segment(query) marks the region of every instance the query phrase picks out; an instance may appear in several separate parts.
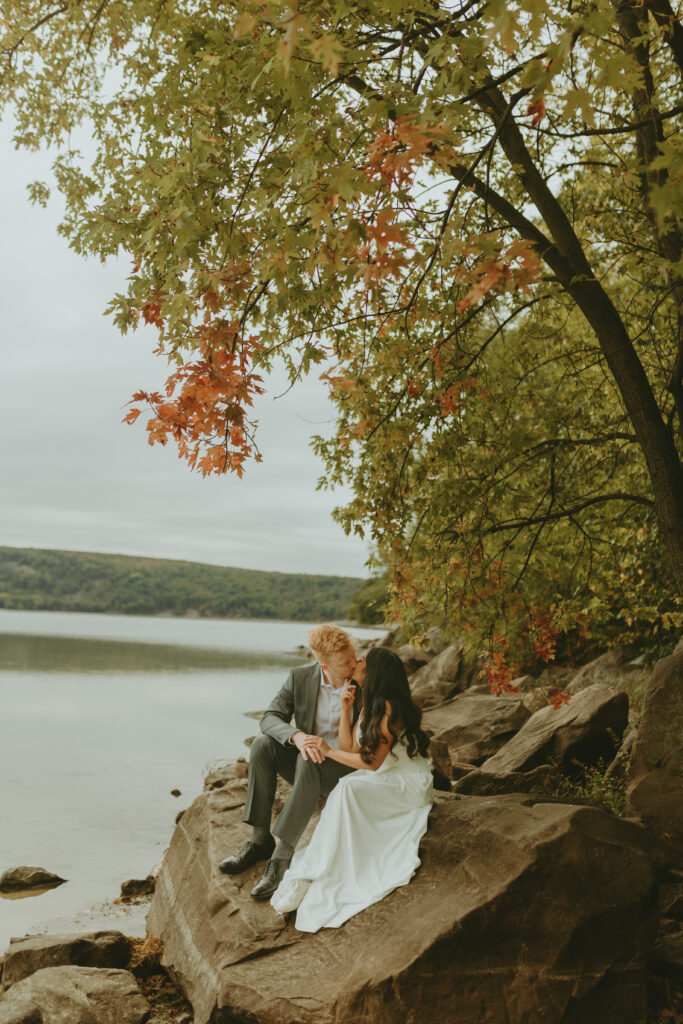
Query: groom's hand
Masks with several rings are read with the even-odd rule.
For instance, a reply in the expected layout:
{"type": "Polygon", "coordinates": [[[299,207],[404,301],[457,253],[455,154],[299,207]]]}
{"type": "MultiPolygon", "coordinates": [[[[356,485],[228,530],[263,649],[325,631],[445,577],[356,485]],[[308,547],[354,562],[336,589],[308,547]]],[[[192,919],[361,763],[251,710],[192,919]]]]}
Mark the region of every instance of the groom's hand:
{"type": "Polygon", "coordinates": [[[322,763],[324,760],[324,756],[316,747],[311,745],[312,742],[317,740],[317,737],[303,732],[297,732],[291,737],[292,741],[298,749],[302,757],[305,761],[310,760],[316,763],[322,763]]]}

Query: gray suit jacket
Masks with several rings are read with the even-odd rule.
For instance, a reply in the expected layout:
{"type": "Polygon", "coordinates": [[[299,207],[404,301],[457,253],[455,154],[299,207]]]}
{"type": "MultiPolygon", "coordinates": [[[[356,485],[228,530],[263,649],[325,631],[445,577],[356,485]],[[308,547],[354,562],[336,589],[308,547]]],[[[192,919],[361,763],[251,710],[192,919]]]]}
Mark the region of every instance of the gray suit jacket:
{"type": "MultiPolygon", "coordinates": [[[[293,735],[300,730],[311,735],[314,730],[318,694],[320,682],[320,666],[318,662],[294,667],[290,672],[286,681],[265,712],[260,721],[260,730],[283,744],[287,744],[293,735]],[[295,725],[291,724],[293,716],[295,725]]],[[[352,713],[352,725],[357,720],[360,698],[359,688],[357,686],[356,697],[352,713]]]]}

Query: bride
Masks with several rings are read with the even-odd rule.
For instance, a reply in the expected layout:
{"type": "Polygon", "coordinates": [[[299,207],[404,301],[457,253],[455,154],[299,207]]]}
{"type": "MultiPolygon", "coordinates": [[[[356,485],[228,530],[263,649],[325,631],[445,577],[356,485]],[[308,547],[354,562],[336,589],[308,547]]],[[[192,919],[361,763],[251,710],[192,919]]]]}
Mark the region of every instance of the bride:
{"type": "Polygon", "coordinates": [[[363,711],[352,732],[350,725],[355,683],[348,681],[343,692],[338,751],[320,737],[312,737],[310,743],[326,757],[358,770],[341,778],[329,796],[309,845],[296,853],[270,903],[281,914],[297,909],[296,929],[312,933],[323,927],[337,927],[354,915],[389,894],[394,888],[408,883],[420,864],[417,847],[426,829],[433,798],[431,768],[426,756],[429,740],[420,727],[421,713],[412,701],[406,671],[400,658],[387,648],[373,648],[353,673],[363,688],[363,711]]]}

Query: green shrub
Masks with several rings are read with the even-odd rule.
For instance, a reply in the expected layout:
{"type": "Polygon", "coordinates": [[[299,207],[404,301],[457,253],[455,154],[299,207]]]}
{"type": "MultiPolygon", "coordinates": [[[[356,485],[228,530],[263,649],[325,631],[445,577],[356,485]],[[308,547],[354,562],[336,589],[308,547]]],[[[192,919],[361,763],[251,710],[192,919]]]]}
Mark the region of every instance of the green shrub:
{"type": "Polygon", "coordinates": [[[601,757],[595,766],[586,766],[575,762],[578,772],[576,776],[564,775],[552,795],[565,798],[570,802],[577,798],[590,800],[598,803],[619,817],[624,813],[626,800],[626,790],[630,755],[626,755],[622,763],[622,771],[610,776],[605,775],[608,764],[601,757]]]}

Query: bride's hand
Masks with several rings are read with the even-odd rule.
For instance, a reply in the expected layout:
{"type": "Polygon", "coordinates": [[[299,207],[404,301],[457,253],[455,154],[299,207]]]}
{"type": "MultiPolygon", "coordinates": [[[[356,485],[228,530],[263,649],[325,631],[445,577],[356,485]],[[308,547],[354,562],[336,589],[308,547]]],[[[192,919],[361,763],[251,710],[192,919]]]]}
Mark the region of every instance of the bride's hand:
{"type": "Polygon", "coordinates": [[[348,679],[345,684],[341,696],[341,702],[343,708],[350,711],[354,704],[357,684],[354,679],[348,679]]]}
{"type": "Polygon", "coordinates": [[[325,738],[319,736],[310,736],[306,742],[307,749],[314,748],[325,758],[331,749],[325,738]]]}

